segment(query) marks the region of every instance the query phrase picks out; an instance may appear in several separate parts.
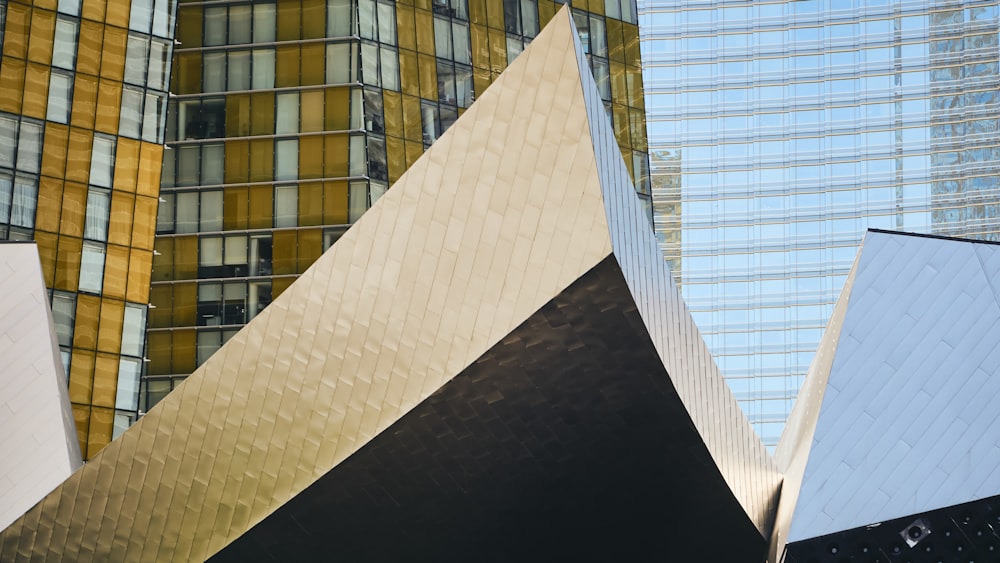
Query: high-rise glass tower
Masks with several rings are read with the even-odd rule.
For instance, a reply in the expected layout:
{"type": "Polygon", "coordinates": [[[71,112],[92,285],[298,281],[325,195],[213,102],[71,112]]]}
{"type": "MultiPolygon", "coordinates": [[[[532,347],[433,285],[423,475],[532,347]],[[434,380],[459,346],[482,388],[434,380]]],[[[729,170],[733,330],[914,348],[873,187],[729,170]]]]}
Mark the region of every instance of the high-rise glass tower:
{"type": "MultiPolygon", "coordinates": [[[[550,0],[311,0],[183,2],[179,6],[173,83],[156,242],[148,336],[149,361],[143,403],[147,409],[198,366],[301,274],[467,109],[562,6],[550,0]]],[[[572,14],[624,155],[644,201],[650,200],[636,10],[634,0],[591,0],[575,5],[572,14]]]]}
{"type": "Polygon", "coordinates": [[[996,1],[905,1],[809,0],[768,2],[640,0],[639,7],[656,229],[684,296],[729,383],[766,444],[775,444],[865,231],[869,227],[984,238],[1000,235],[1000,172],[998,5],[996,1]]]}
{"type": "Polygon", "coordinates": [[[174,0],[0,0],[0,239],[36,241],[47,286],[82,454],[89,459],[137,417],[149,288],[175,13],[174,0]]]}

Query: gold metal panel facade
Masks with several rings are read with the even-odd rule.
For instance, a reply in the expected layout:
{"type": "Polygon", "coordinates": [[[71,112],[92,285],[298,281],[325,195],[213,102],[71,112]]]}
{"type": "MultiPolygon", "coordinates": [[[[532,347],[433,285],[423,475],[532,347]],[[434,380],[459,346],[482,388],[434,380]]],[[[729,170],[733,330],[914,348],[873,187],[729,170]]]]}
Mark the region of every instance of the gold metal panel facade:
{"type": "Polygon", "coordinates": [[[143,363],[150,261],[135,249],[151,252],[158,198],[169,69],[172,49],[174,3],[165,0],[25,2],[16,0],[0,5],[3,47],[0,70],[0,239],[37,240],[65,370],[70,379],[81,449],[88,458],[135,420],[139,412],[139,378],[143,363]],[[85,334],[73,334],[78,326],[85,334]]]}
{"type": "MultiPolygon", "coordinates": [[[[197,236],[196,273],[183,279],[199,279],[199,307],[224,313],[198,315],[193,323],[151,327],[151,331],[189,329],[197,333],[199,351],[190,361],[199,365],[286,287],[310,263],[289,243],[292,235],[279,235],[280,230],[321,227],[322,248],[327,248],[377,200],[457,119],[539,32],[561,5],[549,0],[328,0],[303,3],[283,0],[276,4],[229,1],[208,5],[198,2],[180,3],[178,46],[174,63],[176,100],[171,101],[163,189],[164,204],[157,227],[159,253],[180,252],[169,238],[197,236]],[[310,184],[312,179],[337,188],[317,198],[310,184]],[[230,298],[223,297],[229,283],[230,298]]],[[[647,158],[638,52],[625,46],[639,44],[634,8],[606,10],[603,0],[574,5],[573,16],[608,115],[616,121],[619,144],[643,200],[648,204],[647,158]]],[[[188,373],[152,364],[149,373],[163,378],[153,387],[176,386],[188,373]]],[[[161,396],[156,390],[142,401],[146,409],[161,396]]],[[[154,276],[153,284],[170,283],[179,278],[154,276]]],[[[188,258],[166,256],[165,264],[188,258]]]]}
{"type": "MultiPolygon", "coordinates": [[[[339,463],[462,370],[562,290],[611,254],[612,246],[568,15],[550,28],[460,120],[405,173],[389,193],[275,301],[194,372],[189,379],[24,518],[0,534],[0,557],[138,560],[199,560],[210,556],[339,463]]],[[[173,363],[185,362],[180,349],[194,345],[194,331],[152,332],[151,337],[172,333],[173,363]]],[[[105,437],[92,415],[90,440],[105,437]]]]}

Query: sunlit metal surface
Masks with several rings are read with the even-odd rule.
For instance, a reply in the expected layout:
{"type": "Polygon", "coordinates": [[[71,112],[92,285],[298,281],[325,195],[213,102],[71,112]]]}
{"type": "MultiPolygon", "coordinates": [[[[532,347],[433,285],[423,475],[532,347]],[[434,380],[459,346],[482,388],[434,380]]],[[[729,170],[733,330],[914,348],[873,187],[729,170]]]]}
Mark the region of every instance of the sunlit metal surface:
{"type": "Polygon", "coordinates": [[[316,264],[143,419],[0,537],[0,557],[133,560],[202,559],[212,556],[347,459],[465,369],[598,264],[614,255],[652,343],[709,455],[703,461],[716,466],[722,477],[718,494],[734,496],[749,527],[766,537],[778,474],[735,403],[718,374],[657,253],[647,218],[629,180],[590,74],[585,73],[568,12],[565,8],[508,70],[316,264]]]}

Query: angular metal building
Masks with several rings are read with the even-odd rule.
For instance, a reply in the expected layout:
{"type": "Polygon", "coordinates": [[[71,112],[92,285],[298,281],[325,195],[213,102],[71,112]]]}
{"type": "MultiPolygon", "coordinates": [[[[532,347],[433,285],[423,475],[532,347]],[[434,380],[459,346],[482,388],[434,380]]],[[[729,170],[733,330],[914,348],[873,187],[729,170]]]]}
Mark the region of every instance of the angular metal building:
{"type": "Polygon", "coordinates": [[[65,383],[66,379],[59,353],[54,326],[47,304],[48,299],[36,246],[30,243],[0,242],[0,359],[0,429],[0,449],[4,454],[0,459],[0,530],[7,527],[72,474],[82,463],[72,412],[65,383]]]}
{"type": "MultiPolygon", "coordinates": [[[[179,4],[173,94],[169,105],[162,202],[158,219],[148,338],[149,352],[143,411],[155,404],[292,283],[411,166],[473,103],[563,6],[552,0],[238,0],[212,3],[188,2],[179,4]]],[[[613,118],[615,137],[643,201],[650,206],[638,34],[634,0],[593,0],[573,3],[572,12],[606,112],[613,118]]]]}
{"type": "Polygon", "coordinates": [[[781,478],[719,374],[662,261],[644,209],[636,196],[566,8],[525,52],[338,242],[281,295],[146,416],[0,536],[0,558],[150,560],[328,559],[332,549],[345,560],[389,560],[414,557],[448,560],[589,556],[626,559],[641,556],[759,560],[765,554],[781,478]],[[684,540],[665,542],[664,530],[684,540]],[[730,542],[712,541],[724,529],[730,542]]]}
{"type": "Polygon", "coordinates": [[[775,457],[785,474],[776,535],[776,551],[787,543],[787,561],[841,561],[845,557],[894,561],[995,561],[1000,555],[1000,469],[1000,427],[995,406],[1000,400],[1000,244],[878,231],[869,231],[845,286],[775,457]]]}

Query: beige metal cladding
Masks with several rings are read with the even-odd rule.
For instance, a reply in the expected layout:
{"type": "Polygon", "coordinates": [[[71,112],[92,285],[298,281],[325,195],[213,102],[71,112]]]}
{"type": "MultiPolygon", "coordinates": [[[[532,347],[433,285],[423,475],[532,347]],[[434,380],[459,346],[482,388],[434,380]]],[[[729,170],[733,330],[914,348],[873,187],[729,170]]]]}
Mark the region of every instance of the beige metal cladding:
{"type": "Polygon", "coordinates": [[[0,458],[0,529],[6,528],[79,468],[82,463],[66,386],[66,377],[59,356],[36,244],[30,243],[0,243],[0,378],[0,450],[3,454],[0,458]]]}
{"type": "MultiPolygon", "coordinates": [[[[267,308],[137,424],[0,537],[0,557],[117,560],[201,560],[216,553],[340,463],[453,378],[581,276],[614,253],[647,326],[652,322],[678,323],[679,328],[650,330],[662,358],[672,352],[700,354],[675,366],[688,383],[677,386],[699,430],[721,437],[740,411],[730,395],[709,393],[704,406],[697,402],[698,378],[718,377],[717,370],[697,367],[711,362],[694,328],[673,287],[651,282],[661,299],[667,286],[674,296],[662,301],[641,287],[651,275],[668,277],[629,179],[589,73],[583,74],[568,9],[564,9],[502,76],[333,247],[267,308]],[[708,409],[723,409],[712,428],[708,409]],[[649,270],[632,253],[652,258],[649,270]]],[[[765,451],[738,432],[731,455],[724,456],[717,440],[709,447],[729,485],[762,474],[774,481],[765,451]]],[[[773,495],[769,492],[737,496],[749,516],[773,495]]]]}

